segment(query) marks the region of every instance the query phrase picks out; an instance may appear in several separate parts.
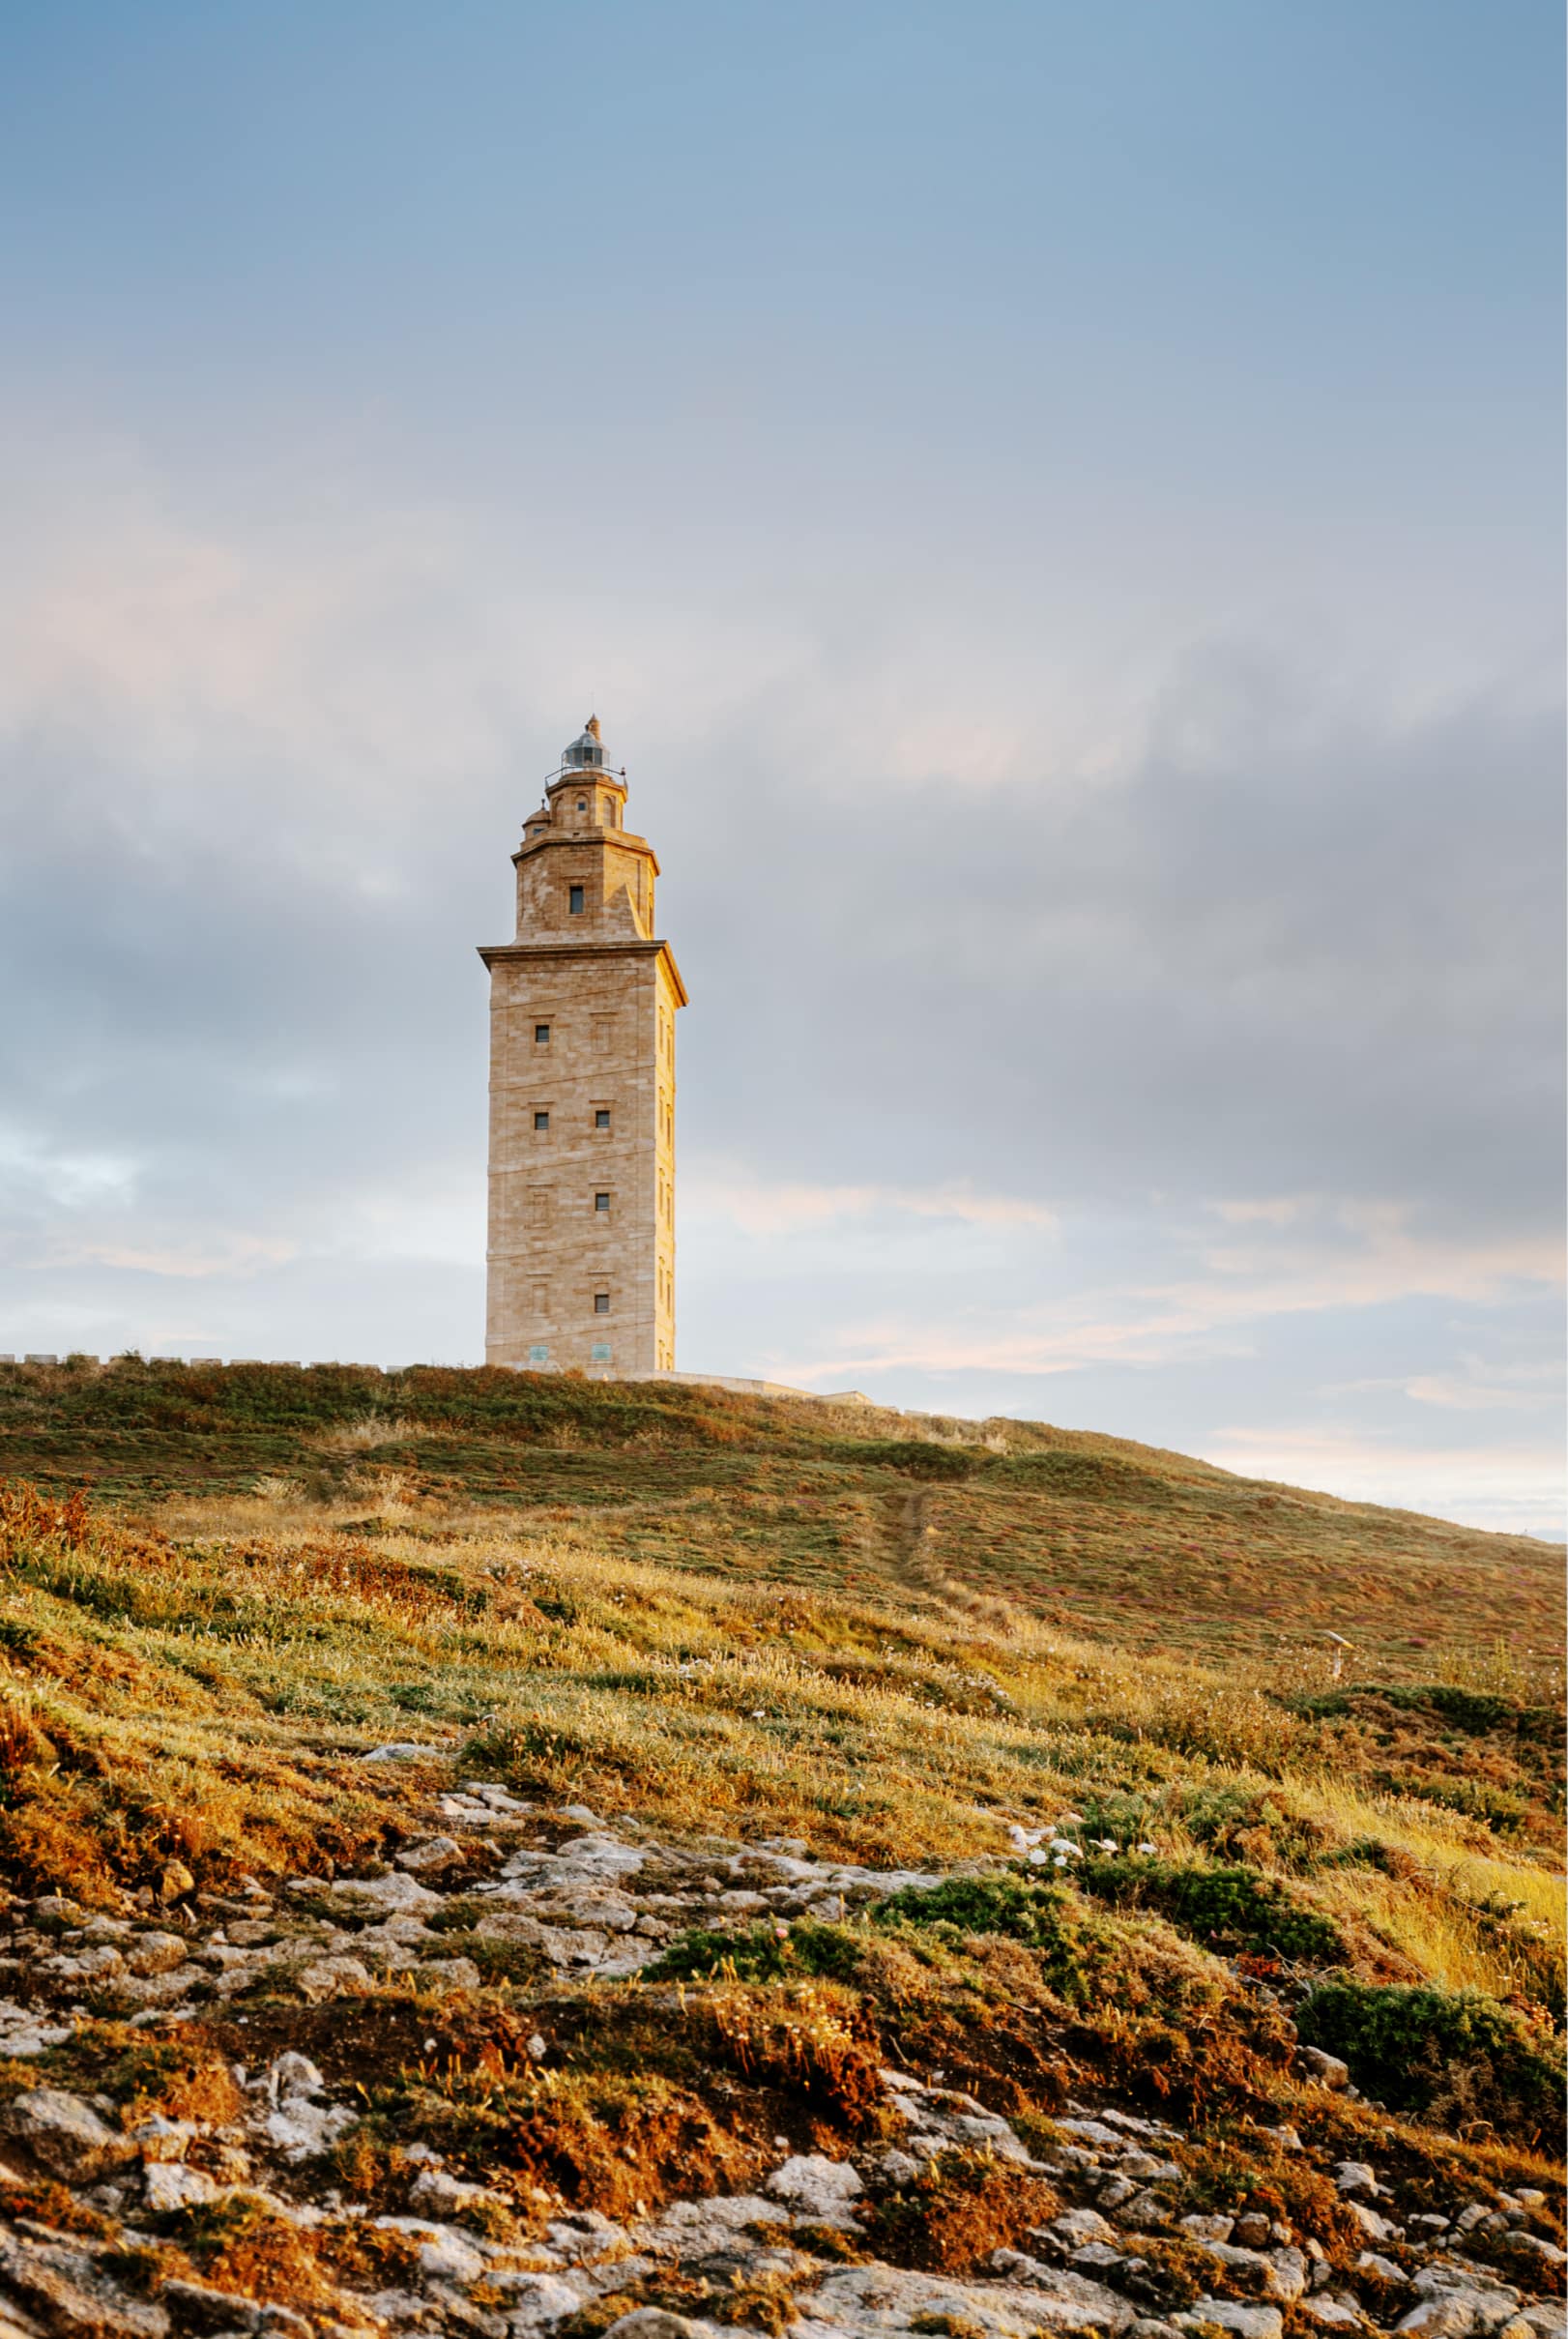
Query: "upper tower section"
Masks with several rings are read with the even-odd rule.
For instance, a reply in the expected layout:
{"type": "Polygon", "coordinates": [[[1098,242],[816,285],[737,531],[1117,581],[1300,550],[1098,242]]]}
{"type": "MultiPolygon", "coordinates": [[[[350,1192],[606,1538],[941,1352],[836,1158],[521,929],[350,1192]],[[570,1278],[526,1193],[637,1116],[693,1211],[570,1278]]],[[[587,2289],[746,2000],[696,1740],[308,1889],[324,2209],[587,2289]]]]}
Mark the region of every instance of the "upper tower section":
{"type": "Polygon", "coordinates": [[[565,748],[559,767],[546,778],[542,805],[525,821],[522,844],[512,858],[517,871],[517,941],[565,943],[649,940],[653,936],[654,886],[659,866],[650,844],[624,827],[627,788],[624,771],[611,767],[597,717],[591,716],[581,734],[565,748]]]}

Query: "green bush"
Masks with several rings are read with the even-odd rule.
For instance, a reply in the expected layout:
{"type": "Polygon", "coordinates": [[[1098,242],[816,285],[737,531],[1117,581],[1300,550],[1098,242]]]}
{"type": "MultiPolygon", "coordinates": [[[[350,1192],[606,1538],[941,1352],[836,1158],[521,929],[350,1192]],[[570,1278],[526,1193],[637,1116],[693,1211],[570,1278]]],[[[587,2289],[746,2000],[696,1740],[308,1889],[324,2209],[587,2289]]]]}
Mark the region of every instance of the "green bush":
{"type": "Polygon", "coordinates": [[[1206,1946],[1263,1952],[1319,1965],[1345,1959],[1346,1945],[1334,1925],[1315,1911],[1301,1905],[1278,1880],[1240,1864],[1202,1868],[1148,1858],[1087,1858],[1073,1873],[1082,1889],[1119,1907],[1147,1907],[1206,1946]]]}
{"type": "Polygon", "coordinates": [[[806,1977],[852,1980],[859,1964],[861,1944],[851,1931],[832,1925],[803,1919],[781,1938],[770,1923],[761,1921],[736,1933],[693,1927],[671,1941],[656,1962],[644,1970],[649,1980],[703,1980],[722,1978],[766,1982],[806,1977]]]}
{"type": "Polygon", "coordinates": [[[923,1440],[838,1441],[832,1449],[836,1459],[866,1465],[890,1468],[910,1476],[931,1480],[967,1478],[990,1459],[985,1449],[946,1446],[923,1440]]]}
{"type": "Polygon", "coordinates": [[[1174,1487],[1149,1470],[1112,1453],[1103,1455],[1067,1450],[1048,1450],[995,1459],[988,1466],[987,1478],[1070,1499],[1105,1500],[1139,1508],[1170,1508],[1176,1499],[1174,1487]]]}
{"type": "Polygon", "coordinates": [[[1034,1950],[1046,1984],[1068,2003],[1085,2004],[1090,1995],[1090,1967],[1102,1962],[1110,1944],[1089,1935],[1082,1915],[1060,1887],[1027,1876],[1005,1875],[987,1878],[948,1878],[935,1887],[909,1886],[892,1895],[876,1909],[873,1921],[880,1927],[942,1928],[950,1937],[998,1935],[1034,1950]]]}
{"type": "Polygon", "coordinates": [[[1453,1993],[1431,1987],[1379,1987],[1338,1977],[1321,1982],[1304,1999],[1295,2015],[1300,2041],[1343,2058],[1356,2085],[1394,2110],[1437,2113],[1446,2122],[1483,2117],[1503,2134],[1522,2142],[1559,2124],[1564,2080],[1560,2040],[1551,2041],[1548,2053],[1510,2008],[1476,1991],[1453,1993]]]}
{"type": "Polygon", "coordinates": [[[1011,1875],[993,1878],[949,1878],[934,1887],[908,1886],[886,1899],[876,1911],[875,1921],[882,1926],[905,1923],[920,1926],[946,1924],[972,1934],[999,1934],[1032,1946],[1054,1946],[1062,1938],[1064,1896],[1057,1886],[1011,1875]]]}

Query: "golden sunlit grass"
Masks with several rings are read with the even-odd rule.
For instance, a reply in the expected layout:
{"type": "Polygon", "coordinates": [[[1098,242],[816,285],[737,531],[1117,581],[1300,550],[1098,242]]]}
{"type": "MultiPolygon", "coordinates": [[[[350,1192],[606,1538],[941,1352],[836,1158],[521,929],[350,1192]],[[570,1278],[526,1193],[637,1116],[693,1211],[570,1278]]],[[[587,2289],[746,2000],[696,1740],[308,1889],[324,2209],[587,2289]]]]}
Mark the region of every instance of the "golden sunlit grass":
{"type": "Polygon", "coordinates": [[[676,1833],[800,1836],[820,1851],[905,1866],[1009,1857],[1007,1827],[1094,1810],[1121,1842],[1149,1829],[1164,1856],[1195,1864],[1241,1856],[1341,1921],[1350,1955],[1369,1972],[1539,1997],[1563,1942],[1559,1889],[1535,1854],[1497,1840],[1481,1821],[1386,1791],[1375,1761],[1349,1774],[1299,1685],[1323,1675],[1316,1657],[1282,1695],[1267,1667],[1126,1655],[1002,1609],[992,1621],[657,1566],[570,1535],[380,1533],[372,1538],[306,1525],[240,1526],[181,1542],[24,1504],[14,1509],[0,1616],[0,1672],[12,1719],[0,1844],[32,1879],[93,1897],[180,1856],[214,1880],[353,1855],[398,1826],[411,1786],[355,1759],[378,1739],[417,1737],[549,1798],[631,1814],[676,1833]]]}

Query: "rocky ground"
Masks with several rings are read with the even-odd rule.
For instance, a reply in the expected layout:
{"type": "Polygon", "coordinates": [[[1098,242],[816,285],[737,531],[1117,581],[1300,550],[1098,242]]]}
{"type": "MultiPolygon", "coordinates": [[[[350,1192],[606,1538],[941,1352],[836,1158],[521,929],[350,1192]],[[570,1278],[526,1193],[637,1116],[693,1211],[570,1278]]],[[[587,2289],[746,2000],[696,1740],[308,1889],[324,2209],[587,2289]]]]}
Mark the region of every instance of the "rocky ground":
{"type": "MultiPolygon", "coordinates": [[[[1069,2093],[1053,2119],[1009,2119],[935,2069],[869,2069],[849,2127],[823,2119],[808,2067],[773,2087],[777,2133],[739,2152],[695,2129],[641,2198],[634,2135],[598,2180],[567,2183],[536,2156],[487,2151],[485,2075],[565,2108],[595,2027],[623,2005],[684,2007],[690,1984],[665,1974],[671,1944],[694,1935],[786,1939],[799,1920],[849,1923],[890,1896],[942,1879],[815,1860],[800,1842],[679,1844],[583,1808],[537,1809],[484,1781],[434,1796],[426,1823],[377,1874],[295,1877],[215,1896],[176,1863],[117,1914],[88,1913],[57,1894],[10,1903],[0,1991],[0,2294],[11,2331],[79,2339],[425,2330],[516,2339],[535,2333],[665,2339],[741,2326],[813,2339],[835,2333],[1026,2334],[1229,2332],[1241,2339],[1386,2327],[1446,2339],[1559,2339],[1562,2230],[1543,2188],[1474,2180],[1446,2198],[1390,2127],[1388,2155],[1346,2158],[1328,2117],[1200,2135],[1125,2104],[1069,2093]],[[958,2194],[978,2205],[1005,2191],[1015,2240],[998,2244],[976,2209],[973,2254],[930,2246],[958,2194]],[[1205,2207],[1203,2177],[1224,2150],[1251,2154],[1261,2177],[1236,2207],[1205,2207]]],[[[1333,2057],[1300,2049],[1291,2084],[1308,2110],[1354,2095],[1333,2057]]],[[[377,1748],[371,1764],[428,1756],[422,1746],[377,1748]]]]}

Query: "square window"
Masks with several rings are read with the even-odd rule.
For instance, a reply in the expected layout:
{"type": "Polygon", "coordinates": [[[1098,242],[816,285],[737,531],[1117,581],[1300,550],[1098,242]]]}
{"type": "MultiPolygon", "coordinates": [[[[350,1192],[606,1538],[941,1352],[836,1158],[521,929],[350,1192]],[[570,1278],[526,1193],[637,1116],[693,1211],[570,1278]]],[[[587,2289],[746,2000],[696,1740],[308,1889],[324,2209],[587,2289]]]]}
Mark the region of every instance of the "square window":
{"type": "Polygon", "coordinates": [[[547,1344],[531,1344],[529,1351],[529,1361],[533,1364],[543,1364],[549,1361],[549,1352],[547,1344]]]}
{"type": "Polygon", "coordinates": [[[548,1023],[536,1024],[534,1036],[537,1044],[548,1044],[550,1039],[551,1028],[548,1023]]]}
{"type": "Polygon", "coordinates": [[[596,1192],[595,1196],[595,1212],[608,1214],[610,1208],[610,1195],[606,1192],[596,1192]]]}
{"type": "Polygon", "coordinates": [[[597,1315],[607,1315],[610,1311],[610,1301],[609,1295],[603,1292],[595,1294],[594,1303],[594,1312],[597,1315]]]}
{"type": "Polygon", "coordinates": [[[580,885],[574,885],[569,888],[568,900],[569,915],[578,915],[583,913],[585,905],[585,888],[580,885]]]}
{"type": "Polygon", "coordinates": [[[534,1114],[534,1127],[537,1132],[547,1132],[550,1125],[549,1110],[536,1110],[534,1114]]]}
{"type": "Polygon", "coordinates": [[[608,1342],[594,1342],[591,1347],[591,1360],[597,1363],[609,1363],[612,1360],[612,1349],[608,1342]]]}
{"type": "Polygon", "coordinates": [[[608,1130],[611,1126],[611,1114],[609,1108],[596,1108],[595,1116],[595,1126],[596,1129],[608,1130]]]}

